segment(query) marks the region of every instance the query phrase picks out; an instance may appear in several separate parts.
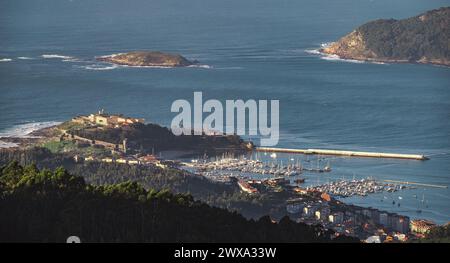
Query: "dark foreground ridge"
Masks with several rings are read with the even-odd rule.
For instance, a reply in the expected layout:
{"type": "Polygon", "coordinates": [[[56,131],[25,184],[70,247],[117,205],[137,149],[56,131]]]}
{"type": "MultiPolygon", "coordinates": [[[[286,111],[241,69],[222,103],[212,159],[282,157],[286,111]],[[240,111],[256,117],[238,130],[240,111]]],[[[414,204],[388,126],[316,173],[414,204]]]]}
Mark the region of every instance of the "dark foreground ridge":
{"type": "Polygon", "coordinates": [[[263,217],[257,221],[247,220],[240,215],[223,209],[213,208],[203,203],[194,201],[189,194],[172,194],[167,191],[146,190],[137,183],[128,182],[114,185],[96,186],[86,184],[83,178],[69,174],[65,169],[59,168],[54,171],[44,169],[40,171],[33,165],[22,167],[15,161],[0,169],[0,241],[64,242],[68,236],[76,235],[84,242],[305,242],[358,241],[355,239],[341,236],[331,241],[332,231],[326,231],[319,227],[293,222],[286,217],[278,223],[273,223],[269,217],[263,217]]]}
{"type": "Polygon", "coordinates": [[[338,56],[345,59],[352,59],[368,61],[388,62],[411,63],[425,63],[450,66],[450,50],[448,44],[448,40],[450,37],[450,7],[445,7],[438,9],[429,11],[414,17],[401,20],[389,19],[381,19],[369,22],[359,27],[338,41],[333,43],[329,46],[320,50],[321,52],[338,56]]]}

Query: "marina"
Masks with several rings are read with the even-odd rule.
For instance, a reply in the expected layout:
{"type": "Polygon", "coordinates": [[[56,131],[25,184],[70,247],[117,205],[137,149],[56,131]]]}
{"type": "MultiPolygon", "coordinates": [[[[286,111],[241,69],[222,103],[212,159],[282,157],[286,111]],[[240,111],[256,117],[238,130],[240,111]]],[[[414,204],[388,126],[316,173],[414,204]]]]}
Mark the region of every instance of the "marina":
{"type": "MultiPolygon", "coordinates": [[[[192,160],[191,163],[186,163],[185,165],[196,169],[201,172],[208,173],[215,173],[219,171],[233,172],[258,174],[262,175],[283,176],[293,176],[300,175],[304,169],[300,162],[294,163],[289,163],[283,166],[283,162],[264,162],[257,159],[255,160],[247,158],[243,156],[236,158],[228,156],[224,156],[221,158],[217,158],[213,161],[209,161],[204,159],[192,160]]],[[[327,170],[325,167],[320,170],[327,170]]]]}
{"type": "Polygon", "coordinates": [[[345,180],[332,182],[330,183],[307,188],[307,190],[319,191],[320,192],[325,192],[332,195],[341,197],[360,196],[366,196],[369,194],[387,192],[395,192],[409,188],[403,185],[391,183],[384,183],[368,178],[364,179],[347,181],[345,180]]]}
{"type": "MultiPolygon", "coordinates": [[[[286,160],[277,160],[276,154],[272,153],[263,161],[259,159],[257,155],[248,157],[244,156],[235,157],[232,155],[224,155],[210,159],[206,158],[193,160],[189,163],[183,163],[184,166],[192,170],[197,174],[217,182],[232,183],[232,178],[236,178],[238,185],[244,192],[251,193],[258,193],[250,185],[263,183],[276,186],[277,182],[274,178],[286,178],[288,184],[295,185],[300,185],[305,183],[305,177],[301,175],[305,172],[331,172],[331,168],[329,160],[325,166],[321,167],[320,162],[326,160],[317,158],[317,168],[313,168],[314,164],[311,164],[311,168],[304,167],[303,162],[315,162],[309,159],[301,161],[299,159],[289,158],[286,160]],[[256,180],[253,175],[259,175],[256,180]],[[291,180],[288,178],[295,177],[291,180]]],[[[310,184],[305,190],[309,191],[324,192],[339,197],[344,197],[359,196],[364,197],[370,194],[386,192],[392,193],[409,188],[413,188],[413,186],[405,186],[409,183],[389,180],[375,180],[371,178],[367,178],[347,180],[344,179],[331,181],[329,177],[327,183],[320,183],[320,178],[317,174],[317,183],[310,184]]]]}
{"type": "MultiPolygon", "coordinates": [[[[394,193],[404,190],[412,191],[404,196],[409,196],[419,191],[423,191],[423,187],[446,188],[448,186],[395,180],[384,178],[374,178],[370,176],[357,176],[353,173],[352,179],[346,179],[344,175],[337,175],[332,173],[330,162],[337,159],[320,156],[312,158],[308,155],[304,158],[296,158],[292,155],[283,153],[279,156],[275,153],[264,152],[260,157],[257,152],[249,156],[237,156],[224,154],[220,157],[209,158],[203,157],[183,163],[185,167],[210,180],[230,184],[237,184],[243,193],[259,194],[260,185],[267,186],[269,191],[280,191],[292,189],[297,189],[301,192],[317,192],[326,193],[337,198],[351,198],[353,203],[356,198],[366,198],[371,195],[375,196],[366,200],[380,200],[377,194],[385,193],[384,200],[388,196],[394,200],[394,193]],[[321,175],[320,172],[327,172],[326,174],[321,175]]],[[[406,201],[409,207],[415,198],[406,201]]],[[[396,201],[395,208],[400,207],[400,203],[396,201]]],[[[415,212],[420,209],[412,208],[415,212]]]]}
{"type": "Polygon", "coordinates": [[[260,159],[257,153],[254,155],[243,155],[236,157],[231,154],[225,154],[220,157],[208,158],[205,157],[182,163],[182,165],[185,169],[193,171],[198,174],[214,181],[223,182],[230,182],[229,177],[244,178],[254,178],[264,180],[278,178],[292,178],[296,184],[301,184],[305,182],[305,178],[300,176],[304,173],[326,173],[332,171],[329,160],[326,164],[322,164],[323,159],[319,158],[316,160],[303,160],[292,158],[284,159],[282,158],[278,159],[275,153],[269,155],[265,154],[260,159]],[[309,163],[307,166],[303,163],[309,163]]]}

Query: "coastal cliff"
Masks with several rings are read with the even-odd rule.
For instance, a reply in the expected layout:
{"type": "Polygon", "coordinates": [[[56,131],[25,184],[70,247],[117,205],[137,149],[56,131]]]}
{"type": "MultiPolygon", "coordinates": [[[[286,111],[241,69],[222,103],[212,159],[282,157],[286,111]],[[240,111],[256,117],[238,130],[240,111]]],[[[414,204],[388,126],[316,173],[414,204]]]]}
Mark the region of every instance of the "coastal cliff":
{"type": "Polygon", "coordinates": [[[382,19],[369,22],[359,27],[339,40],[320,50],[323,53],[335,55],[345,59],[351,59],[369,61],[388,62],[411,63],[426,63],[450,66],[450,7],[445,7],[438,9],[429,11],[417,16],[401,20],[389,19],[382,19]]]}
{"type": "Polygon", "coordinates": [[[97,60],[111,63],[121,65],[133,66],[166,67],[182,67],[189,66],[195,64],[195,62],[189,60],[178,54],[172,54],[155,51],[135,51],[131,52],[113,55],[108,56],[98,57],[97,60]]]}

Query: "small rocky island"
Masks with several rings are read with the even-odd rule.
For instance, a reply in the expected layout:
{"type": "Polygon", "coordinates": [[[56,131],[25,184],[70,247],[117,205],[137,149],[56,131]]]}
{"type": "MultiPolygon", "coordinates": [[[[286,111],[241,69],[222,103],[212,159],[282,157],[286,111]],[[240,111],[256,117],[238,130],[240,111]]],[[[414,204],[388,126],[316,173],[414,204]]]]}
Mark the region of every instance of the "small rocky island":
{"type": "Polygon", "coordinates": [[[382,19],[369,22],[359,27],[339,40],[320,50],[320,52],[339,56],[339,58],[381,62],[416,63],[425,63],[450,66],[450,7],[445,7],[438,9],[429,11],[414,17],[401,20],[389,19],[382,19]]]}
{"type": "Polygon", "coordinates": [[[160,67],[184,67],[192,65],[196,63],[196,61],[191,61],[182,56],[178,54],[173,54],[165,53],[157,51],[134,51],[132,52],[124,53],[107,56],[98,57],[97,60],[111,63],[120,65],[135,66],[160,67]]]}

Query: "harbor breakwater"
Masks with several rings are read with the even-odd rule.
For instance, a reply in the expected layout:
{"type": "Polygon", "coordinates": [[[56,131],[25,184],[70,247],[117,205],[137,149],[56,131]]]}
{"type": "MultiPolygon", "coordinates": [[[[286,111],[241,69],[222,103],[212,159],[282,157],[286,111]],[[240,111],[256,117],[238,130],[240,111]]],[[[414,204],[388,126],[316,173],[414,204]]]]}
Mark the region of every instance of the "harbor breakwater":
{"type": "Polygon", "coordinates": [[[376,152],[354,151],[339,150],[319,149],[296,149],[282,148],[260,147],[256,147],[255,151],[264,152],[270,152],[293,153],[304,154],[327,155],[343,156],[354,157],[358,157],[381,158],[391,158],[402,159],[423,160],[428,160],[429,158],[423,155],[417,154],[411,154],[389,153],[376,152]]]}

